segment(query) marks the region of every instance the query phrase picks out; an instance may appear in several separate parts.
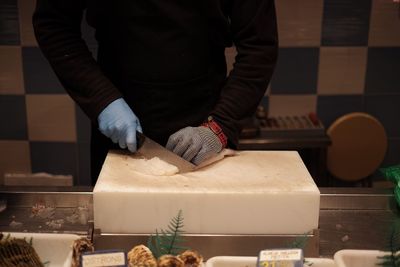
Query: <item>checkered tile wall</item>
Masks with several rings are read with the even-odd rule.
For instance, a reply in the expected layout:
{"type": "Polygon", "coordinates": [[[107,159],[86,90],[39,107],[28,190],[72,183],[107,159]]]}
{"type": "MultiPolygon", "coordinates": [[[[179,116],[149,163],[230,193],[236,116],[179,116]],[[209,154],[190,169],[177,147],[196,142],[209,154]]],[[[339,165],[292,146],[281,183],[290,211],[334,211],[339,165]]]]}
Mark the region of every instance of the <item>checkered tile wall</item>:
{"type": "MultiPolygon", "coordinates": [[[[400,4],[390,0],[276,0],[280,41],[280,55],[278,64],[268,92],[262,102],[271,115],[302,114],[315,111],[327,127],[338,117],[349,112],[358,111],[368,112],[378,118],[385,126],[389,139],[389,149],[383,166],[400,163],[400,4]]],[[[66,94],[37,46],[31,24],[31,17],[35,4],[35,0],[0,0],[0,177],[6,172],[37,172],[44,171],[57,174],[73,174],[75,185],[86,185],[90,183],[89,159],[89,121],[66,94]]],[[[91,50],[95,52],[96,46],[91,29],[83,24],[83,33],[91,50]]],[[[234,49],[227,49],[228,66],[232,64],[235,54],[234,49]]]]}

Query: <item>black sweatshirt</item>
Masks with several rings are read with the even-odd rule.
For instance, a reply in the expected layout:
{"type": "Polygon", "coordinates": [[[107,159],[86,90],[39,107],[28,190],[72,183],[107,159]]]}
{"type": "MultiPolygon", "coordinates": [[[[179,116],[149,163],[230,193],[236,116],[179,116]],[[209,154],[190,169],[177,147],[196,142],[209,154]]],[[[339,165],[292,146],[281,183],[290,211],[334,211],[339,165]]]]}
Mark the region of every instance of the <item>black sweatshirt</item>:
{"type": "Polygon", "coordinates": [[[266,89],[276,64],[278,43],[275,10],[273,0],[118,0],[111,1],[99,0],[38,0],[33,19],[33,23],[37,40],[41,49],[69,94],[90,118],[95,123],[100,112],[115,99],[123,97],[138,117],[146,134],[161,143],[165,143],[170,134],[186,126],[198,126],[210,115],[218,122],[227,136],[231,145],[236,145],[238,138],[240,120],[253,114],[266,89]],[[81,22],[85,9],[87,22],[96,29],[96,36],[99,46],[97,62],[93,57],[81,36],[81,22]],[[234,44],[238,52],[233,69],[227,77],[224,49],[234,44]]]}

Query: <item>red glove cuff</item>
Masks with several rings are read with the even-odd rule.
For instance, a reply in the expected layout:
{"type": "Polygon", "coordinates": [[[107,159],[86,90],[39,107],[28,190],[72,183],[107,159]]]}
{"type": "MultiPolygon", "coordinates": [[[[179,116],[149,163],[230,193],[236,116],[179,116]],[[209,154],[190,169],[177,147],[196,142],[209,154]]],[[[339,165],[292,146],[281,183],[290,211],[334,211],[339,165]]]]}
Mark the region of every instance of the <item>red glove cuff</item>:
{"type": "Polygon", "coordinates": [[[212,117],[213,116],[209,116],[207,122],[202,123],[201,126],[208,127],[219,139],[222,144],[222,145],[224,149],[227,145],[227,136],[223,133],[222,129],[218,124],[212,117]]]}

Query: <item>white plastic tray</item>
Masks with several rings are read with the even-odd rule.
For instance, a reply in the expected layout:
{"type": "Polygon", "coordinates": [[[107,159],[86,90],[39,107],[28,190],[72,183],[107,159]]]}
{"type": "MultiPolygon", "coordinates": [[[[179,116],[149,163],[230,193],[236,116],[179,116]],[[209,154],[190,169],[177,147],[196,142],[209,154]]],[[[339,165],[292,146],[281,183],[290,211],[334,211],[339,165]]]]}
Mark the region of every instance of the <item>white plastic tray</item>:
{"type": "Polygon", "coordinates": [[[389,254],[386,252],[375,250],[353,250],[347,249],[349,250],[341,250],[335,253],[334,258],[337,267],[374,267],[379,265],[377,265],[381,260],[377,258],[389,254]]]}
{"type": "MultiPolygon", "coordinates": [[[[257,261],[257,257],[245,257],[225,256],[217,256],[209,259],[206,263],[206,267],[256,267],[257,261]]],[[[311,267],[337,267],[332,259],[318,258],[306,258],[306,261],[312,263],[311,267]]],[[[307,265],[303,266],[307,267],[307,265]]]]}
{"type": "Polygon", "coordinates": [[[50,262],[44,266],[49,267],[70,267],[72,259],[72,245],[75,240],[81,238],[77,235],[69,234],[57,234],[35,233],[2,233],[6,236],[9,234],[13,237],[18,238],[23,238],[25,237],[28,242],[32,237],[32,244],[35,250],[40,258],[42,262],[50,262]]]}

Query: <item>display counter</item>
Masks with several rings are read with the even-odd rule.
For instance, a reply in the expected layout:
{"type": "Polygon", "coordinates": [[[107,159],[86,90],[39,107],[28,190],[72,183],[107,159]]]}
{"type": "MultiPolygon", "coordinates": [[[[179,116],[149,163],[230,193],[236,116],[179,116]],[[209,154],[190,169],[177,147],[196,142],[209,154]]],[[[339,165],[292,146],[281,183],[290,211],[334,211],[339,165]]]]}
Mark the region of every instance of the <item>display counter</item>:
{"type": "MultiPolygon", "coordinates": [[[[91,188],[74,187],[68,188],[8,188],[2,187],[0,191],[0,232],[70,233],[89,237],[94,243],[96,249],[119,248],[129,250],[133,245],[130,240],[138,241],[147,239],[147,235],[138,236],[120,235],[101,233],[101,229],[93,229],[93,202],[91,188]]],[[[391,189],[353,188],[320,188],[321,194],[319,229],[309,234],[305,255],[311,257],[332,257],[335,252],[344,249],[369,249],[382,250],[386,248],[389,240],[391,227],[394,217],[395,201],[391,189]]],[[[283,247],[297,237],[291,236],[261,236],[247,235],[223,236],[217,235],[195,236],[186,236],[191,248],[200,250],[207,258],[214,256],[228,255],[255,256],[259,247],[283,247]],[[206,247],[206,251],[201,250],[206,247]]],[[[166,227],[160,224],[160,228],[166,227]]]]}

